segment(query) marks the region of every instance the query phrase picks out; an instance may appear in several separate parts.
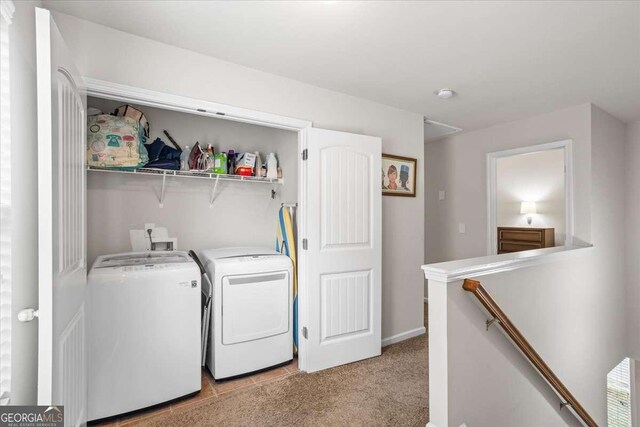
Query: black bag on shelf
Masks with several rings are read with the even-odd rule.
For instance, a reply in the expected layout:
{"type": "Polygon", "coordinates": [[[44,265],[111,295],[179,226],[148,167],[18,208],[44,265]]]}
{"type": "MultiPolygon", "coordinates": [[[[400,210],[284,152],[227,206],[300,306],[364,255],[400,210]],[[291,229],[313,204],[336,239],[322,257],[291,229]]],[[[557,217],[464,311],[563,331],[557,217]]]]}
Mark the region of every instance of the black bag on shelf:
{"type": "Polygon", "coordinates": [[[180,156],[181,152],[178,150],[165,144],[160,138],[156,138],[151,144],[147,144],[146,146],[149,157],[149,162],[143,167],[148,168],[179,170],[180,168],[180,156]]]}

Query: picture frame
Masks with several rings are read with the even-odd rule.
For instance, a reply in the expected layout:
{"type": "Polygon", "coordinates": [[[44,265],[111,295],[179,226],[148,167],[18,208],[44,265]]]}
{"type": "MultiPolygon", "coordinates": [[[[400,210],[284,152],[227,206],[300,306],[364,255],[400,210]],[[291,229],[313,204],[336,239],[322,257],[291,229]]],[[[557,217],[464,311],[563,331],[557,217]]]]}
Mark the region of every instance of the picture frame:
{"type": "Polygon", "coordinates": [[[417,159],[413,158],[382,153],[382,194],[389,196],[412,197],[416,197],[416,185],[417,159]]]}

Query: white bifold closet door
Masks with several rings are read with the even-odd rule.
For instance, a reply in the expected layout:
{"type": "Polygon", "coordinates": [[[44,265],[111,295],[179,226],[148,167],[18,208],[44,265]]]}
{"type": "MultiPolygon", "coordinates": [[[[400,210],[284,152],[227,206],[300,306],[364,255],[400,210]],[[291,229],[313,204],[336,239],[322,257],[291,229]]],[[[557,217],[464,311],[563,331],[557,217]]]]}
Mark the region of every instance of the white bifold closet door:
{"type": "Polygon", "coordinates": [[[307,329],[305,370],[311,372],[375,356],[381,353],[381,138],[312,128],[308,131],[307,146],[308,154],[305,162],[307,186],[306,221],[307,228],[306,279],[303,285],[306,296],[302,302],[308,304],[306,324],[307,329]]]}
{"type": "MultiPolygon", "coordinates": [[[[39,301],[38,350],[38,403],[42,405],[65,405],[65,425],[80,425],[86,422],[86,374],[84,312],[86,285],[86,210],[85,205],[86,183],[85,177],[86,99],[82,89],[82,81],[59,31],[47,10],[36,8],[38,143],[37,157],[39,226],[38,239],[39,301]]],[[[25,167],[29,167],[30,159],[25,159],[25,167]]]]}

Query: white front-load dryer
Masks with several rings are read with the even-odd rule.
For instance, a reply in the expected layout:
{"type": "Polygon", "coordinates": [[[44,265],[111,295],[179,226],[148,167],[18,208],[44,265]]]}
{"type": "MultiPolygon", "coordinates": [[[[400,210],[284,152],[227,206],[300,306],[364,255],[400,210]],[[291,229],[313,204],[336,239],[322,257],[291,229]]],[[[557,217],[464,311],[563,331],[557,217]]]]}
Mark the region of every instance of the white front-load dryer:
{"type": "Polygon", "coordinates": [[[201,312],[200,269],[186,252],[164,252],[125,253],[98,257],[88,275],[87,339],[88,347],[88,421],[101,419],[148,407],[199,391],[201,387],[201,343],[200,332],[201,312]]]}
{"type": "Polygon", "coordinates": [[[288,257],[271,249],[259,248],[227,248],[202,251],[200,258],[214,288],[213,295],[213,304],[206,364],[216,380],[225,379],[265,369],[288,362],[293,358],[292,262],[288,257]]]}

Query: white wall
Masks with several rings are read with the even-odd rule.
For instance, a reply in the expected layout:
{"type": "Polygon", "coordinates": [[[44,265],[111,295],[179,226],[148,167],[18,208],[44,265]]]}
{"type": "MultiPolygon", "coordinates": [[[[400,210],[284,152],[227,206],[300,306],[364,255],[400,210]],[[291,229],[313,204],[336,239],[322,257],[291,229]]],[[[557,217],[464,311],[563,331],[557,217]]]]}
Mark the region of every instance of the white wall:
{"type": "Polygon", "coordinates": [[[559,149],[511,156],[497,159],[496,166],[496,185],[497,225],[513,227],[546,227],[554,228],[556,245],[562,245],[565,237],[565,204],[564,149],[559,149]],[[532,225],[527,224],[526,215],[520,214],[521,202],[530,201],[536,202],[537,213],[532,215],[532,225]]]}
{"type": "MultiPolygon", "coordinates": [[[[418,158],[419,165],[423,160],[423,118],[419,115],[233,64],[175,47],[125,33],[58,13],[53,14],[67,43],[78,59],[80,70],[84,75],[99,79],[283,115],[311,120],[317,127],[382,137],[383,152],[418,158]]],[[[420,327],[423,323],[423,281],[419,267],[424,261],[423,252],[424,244],[423,175],[418,172],[417,181],[418,194],[416,198],[383,197],[383,260],[382,277],[382,336],[386,337],[420,327]],[[404,221],[398,222],[394,213],[403,211],[404,221]],[[403,258],[389,257],[394,253],[404,253],[403,258]]]]}
{"type": "MultiPolygon", "coordinates": [[[[480,277],[480,281],[532,345],[593,417],[599,425],[606,425],[606,374],[626,356],[624,303],[625,298],[624,241],[624,202],[625,192],[624,161],[624,124],[595,106],[587,105],[532,119],[468,134],[466,140],[518,141],[530,139],[532,131],[547,123],[547,129],[556,130],[565,121],[565,138],[574,139],[574,153],[583,160],[575,159],[576,223],[579,236],[589,236],[594,248],[578,251],[574,257],[560,259],[544,265],[480,277]]],[[[434,332],[434,336],[448,337],[446,356],[431,356],[431,351],[441,351],[430,344],[430,359],[446,360],[447,384],[448,425],[525,425],[565,425],[566,411],[558,413],[558,400],[546,384],[497,329],[484,330],[485,313],[469,293],[462,290],[460,281],[447,284],[430,281],[430,330],[445,327],[446,331],[434,332]],[[441,317],[432,320],[431,309],[441,317]],[[444,306],[444,310],[436,310],[433,305],[444,306]]],[[[473,188],[478,179],[473,172],[464,177],[468,164],[463,163],[464,171],[448,170],[449,177],[462,176],[460,181],[439,180],[439,184],[458,189],[473,188]]],[[[483,251],[480,245],[474,247],[479,252],[483,251]]],[[[443,369],[431,364],[431,369],[443,369]]],[[[430,388],[431,396],[438,392],[430,388]]],[[[483,210],[480,205],[474,212],[483,210]]]]}
{"type": "MultiPolygon", "coordinates": [[[[150,142],[159,137],[171,144],[161,131],[165,128],[182,147],[188,145],[192,148],[196,140],[204,147],[210,142],[218,152],[233,149],[237,152],[260,151],[263,160],[270,151],[276,153],[283,172],[284,185],[220,182],[216,192],[216,198],[211,208],[209,203],[214,181],[195,179],[168,179],[164,205],[160,209],[157,195],[161,190],[161,177],[127,176],[90,171],[88,178],[88,220],[87,241],[89,266],[100,255],[130,251],[129,229],[142,229],[146,222],[169,228],[170,237],[178,237],[178,247],[182,250],[194,249],[197,253],[203,249],[226,246],[253,246],[274,247],[278,211],[282,202],[293,203],[297,202],[297,134],[293,132],[141,106],[137,106],[149,120],[151,132],[150,142]],[[275,199],[270,198],[272,188],[276,191],[275,199]]],[[[123,103],[92,98],[87,103],[106,112],[110,112],[123,103]]]]}
{"type": "Polygon", "coordinates": [[[574,197],[574,220],[575,236],[584,241],[591,241],[590,161],[591,157],[590,137],[591,133],[590,125],[591,109],[589,103],[543,115],[467,133],[457,134],[425,144],[425,183],[426,193],[425,232],[426,236],[425,257],[428,263],[475,257],[486,255],[487,245],[486,166],[486,153],[568,139],[573,139],[574,181],[577,185],[574,197]],[[438,200],[438,190],[445,190],[447,197],[443,202],[438,200]],[[458,231],[458,223],[466,223],[466,233],[461,235],[458,231]]]}
{"type": "Polygon", "coordinates": [[[640,275],[640,228],[640,199],[639,195],[640,183],[640,120],[627,125],[626,134],[626,203],[626,247],[627,281],[627,335],[629,350],[629,356],[636,359],[640,359],[640,283],[638,279],[640,275]]]}
{"type": "Polygon", "coordinates": [[[17,321],[17,312],[24,308],[38,306],[37,247],[37,170],[33,167],[25,167],[25,159],[35,160],[34,153],[37,153],[35,50],[35,17],[34,6],[39,6],[40,2],[13,2],[16,8],[10,29],[11,81],[12,173],[13,234],[12,247],[12,404],[35,404],[37,390],[36,386],[37,364],[37,321],[22,323],[17,321]]]}

